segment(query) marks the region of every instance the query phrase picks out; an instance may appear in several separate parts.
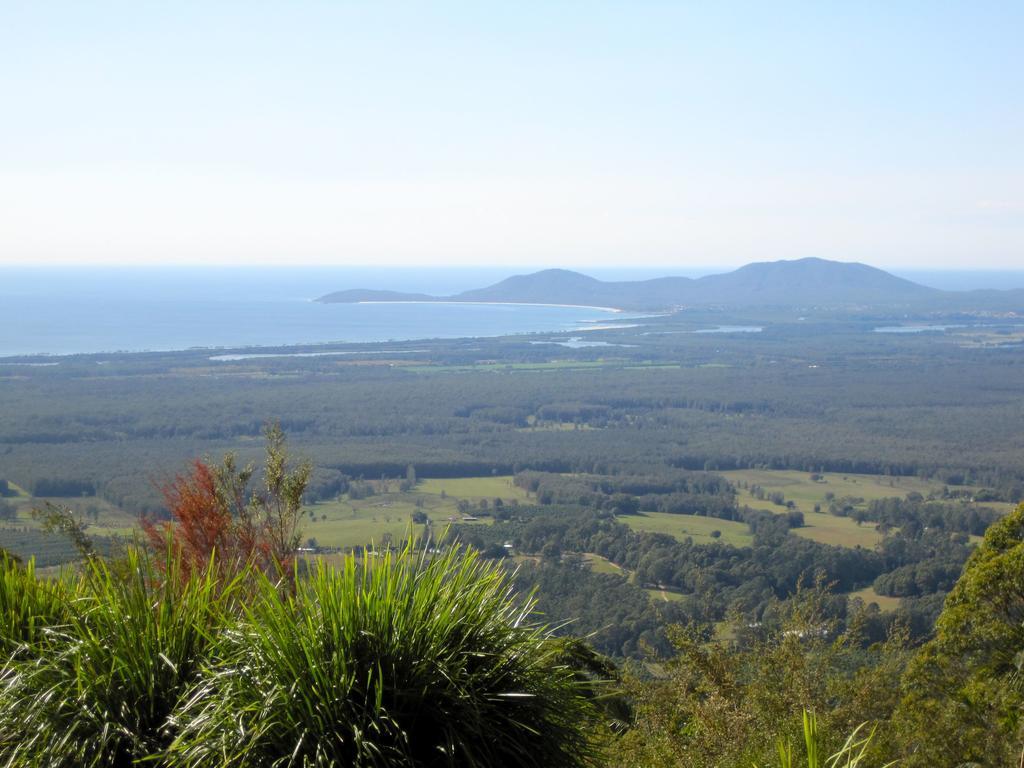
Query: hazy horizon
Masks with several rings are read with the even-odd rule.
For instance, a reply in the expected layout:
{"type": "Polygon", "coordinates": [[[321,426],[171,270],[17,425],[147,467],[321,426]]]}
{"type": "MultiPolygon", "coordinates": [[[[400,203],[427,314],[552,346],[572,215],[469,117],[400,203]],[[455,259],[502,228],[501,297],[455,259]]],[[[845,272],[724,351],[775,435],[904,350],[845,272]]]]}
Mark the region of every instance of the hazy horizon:
{"type": "MultiPolygon", "coordinates": [[[[88,264],[59,265],[49,264],[0,264],[0,274],[9,276],[0,287],[0,296],[46,295],[71,290],[88,293],[93,286],[107,292],[106,281],[113,275],[124,285],[158,289],[162,292],[190,292],[202,295],[207,288],[212,295],[222,295],[224,287],[234,284],[239,292],[255,286],[265,298],[301,295],[311,299],[323,293],[350,288],[387,289],[443,296],[487,286],[509,277],[554,268],[570,269],[604,281],[637,281],[669,276],[694,278],[733,271],[733,266],[683,265],[656,267],[637,265],[510,265],[488,266],[259,265],[138,264],[132,265],[88,264]],[[45,284],[34,279],[41,274],[48,276],[45,284]],[[263,277],[272,273],[276,280],[269,284],[263,277]],[[310,288],[318,282],[322,290],[310,288]]],[[[906,269],[892,268],[890,274],[941,290],[1024,289],[1024,269],[906,269]]]]}
{"type": "MultiPolygon", "coordinates": [[[[522,270],[509,267],[362,267],[212,267],[147,265],[132,267],[0,267],[0,303],[16,321],[0,328],[0,362],[7,357],[258,347],[285,347],[334,343],[376,343],[391,340],[503,336],[542,332],[577,333],[604,327],[605,313],[593,306],[536,304],[324,304],[313,300],[334,291],[355,288],[385,289],[444,296],[491,285],[522,270]]],[[[940,289],[1024,288],[1024,270],[1013,272],[920,272],[901,275],[940,289]]],[[[674,273],[697,278],[707,271],[596,267],[580,270],[603,281],[642,280],[674,273]]],[[[615,324],[630,323],[636,313],[614,314],[615,324]]]]}

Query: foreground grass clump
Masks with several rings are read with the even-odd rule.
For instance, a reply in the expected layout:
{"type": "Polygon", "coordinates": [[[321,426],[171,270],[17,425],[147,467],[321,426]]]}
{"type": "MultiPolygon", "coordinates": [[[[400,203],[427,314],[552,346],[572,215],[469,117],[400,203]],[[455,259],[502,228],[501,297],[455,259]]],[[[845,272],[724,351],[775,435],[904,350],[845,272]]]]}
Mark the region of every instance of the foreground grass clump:
{"type": "MultiPolygon", "coordinates": [[[[36,654],[7,656],[0,679],[0,764],[7,766],[130,766],[147,759],[160,759],[174,738],[170,717],[187,690],[194,685],[230,590],[207,574],[186,577],[172,559],[158,571],[144,555],[131,551],[116,570],[97,558],[87,562],[81,578],[64,586],[62,620],[40,630],[45,637],[36,654]]],[[[32,622],[23,625],[22,633],[32,640],[32,622]]],[[[51,589],[39,583],[39,590],[51,589]]]]}
{"type": "Polygon", "coordinates": [[[558,661],[557,650],[542,630],[525,622],[529,607],[514,599],[505,575],[468,552],[456,550],[434,556],[409,550],[360,564],[350,556],[339,570],[316,564],[307,578],[298,580],[294,594],[282,597],[278,585],[257,574],[258,591],[237,628],[224,635],[217,659],[177,716],[181,730],[172,752],[175,763],[190,766],[571,766],[585,764],[590,753],[585,733],[590,711],[569,668],[558,661]]]}
{"type": "MultiPolygon", "coordinates": [[[[805,709],[803,716],[803,737],[805,752],[805,761],[795,751],[791,741],[782,738],[777,742],[778,760],[778,768],[796,768],[805,762],[807,768],[868,768],[868,751],[874,736],[874,730],[865,730],[866,724],[862,724],[853,729],[839,750],[827,757],[815,714],[805,709]]],[[[889,768],[897,763],[889,762],[881,768],[889,768]]]]}
{"type": "Polygon", "coordinates": [[[36,577],[34,562],[23,565],[0,549],[0,660],[37,654],[45,638],[47,628],[62,623],[66,617],[66,597],[64,593],[64,584],[58,581],[41,580],[36,577]]]}
{"type": "Polygon", "coordinates": [[[0,767],[199,766],[581,766],[592,756],[587,734],[593,708],[560,645],[526,619],[531,607],[514,598],[505,572],[460,549],[441,554],[407,551],[362,563],[350,556],[339,570],[320,564],[292,579],[271,577],[256,563],[228,579],[213,560],[202,571],[173,557],[171,547],[158,559],[133,549],[113,564],[91,557],[78,573],[50,582],[37,579],[31,563],[0,562],[0,767]]]}

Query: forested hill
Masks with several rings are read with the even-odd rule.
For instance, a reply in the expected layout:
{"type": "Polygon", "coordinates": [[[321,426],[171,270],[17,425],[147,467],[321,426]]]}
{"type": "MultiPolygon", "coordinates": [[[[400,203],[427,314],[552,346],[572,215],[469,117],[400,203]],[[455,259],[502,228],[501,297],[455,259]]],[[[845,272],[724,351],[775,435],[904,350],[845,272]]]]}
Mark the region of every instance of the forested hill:
{"type": "Polygon", "coordinates": [[[447,297],[430,297],[386,291],[347,290],[328,294],[318,300],[329,303],[348,303],[371,300],[400,301],[427,300],[541,303],[607,306],[625,309],[660,309],[690,305],[752,306],[901,305],[943,301],[948,293],[920,285],[866,265],[807,258],[798,260],[752,263],[731,272],[694,279],[683,277],[666,277],[640,281],[606,282],[573,271],[553,269],[508,278],[488,287],[467,291],[447,297]]]}

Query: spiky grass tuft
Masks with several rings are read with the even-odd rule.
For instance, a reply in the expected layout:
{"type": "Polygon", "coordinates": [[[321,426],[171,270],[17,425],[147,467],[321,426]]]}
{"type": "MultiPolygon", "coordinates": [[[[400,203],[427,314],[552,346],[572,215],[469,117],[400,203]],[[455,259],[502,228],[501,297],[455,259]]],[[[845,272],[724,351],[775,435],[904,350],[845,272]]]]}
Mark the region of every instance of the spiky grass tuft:
{"type": "MultiPolygon", "coordinates": [[[[806,768],[867,768],[868,752],[875,733],[874,729],[866,730],[866,724],[859,725],[850,733],[841,748],[826,759],[822,752],[822,738],[819,732],[817,718],[814,713],[805,710],[803,714],[803,732],[806,754],[806,768]]],[[[781,739],[777,743],[779,762],[779,768],[797,768],[792,741],[781,739]]],[[[882,768],[891,768],[896,762],[886,763],[882,768]]]]}
{"type": "Polygon", "coordinates": [[[131,550],[122,570],[115,573],[100,559],[91,561],[71,591],[63,623],[47,629],[47,650],[36,658],[9,661],[0,684],[0,746],[3,765],[32,767],[129,766],[145,758],[160,758],[174,737],[170,717],[187,688],[194,683],[214,630],[221,617],[219,607],[229,592],[207,575],[184,578],[172,560],[158,572],[144,555],[131,550]]]}
{"type": "Polygon", "coordinates": [[[45,638],[46,629],[62,623],[67,616],[67,605],[65,583],[55,580],[41,580],[37,576],[33,559],[24,565],[11,558],[5,553],[0,552],[0,659],[18,658],[39,653],[45,638]]]}
{"type": "Polygon", "coordinates": [[[452,550],[438,556],[410,549],[361,562],[350,556],[339,570],[317,564],[291,596],[259,574],[257,596],[248,609],[243,623],[223,636],[218,659],[179,714],[180,732],[173,749],[173,762],[186,766],[291,766],[309,768],[341,766],[575,766],[587,763],[590,750],[585,732],[591,708],[579,691],[571,669],[559,662],[545,631],[526,622],[530,607],[515,599],[504,573],[467,551],[452,550]]]}

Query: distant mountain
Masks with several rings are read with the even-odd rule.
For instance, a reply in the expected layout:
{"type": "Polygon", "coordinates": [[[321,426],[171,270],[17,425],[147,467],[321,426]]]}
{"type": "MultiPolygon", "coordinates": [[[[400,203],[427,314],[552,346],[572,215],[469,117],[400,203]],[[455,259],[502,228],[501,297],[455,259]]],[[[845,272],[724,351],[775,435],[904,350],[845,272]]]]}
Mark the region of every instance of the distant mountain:
{"type": "Polygon", "coordinates": [[[807,258],[799,260],[752,263],[726,274],[706,276],[695,282],[705,303],[728,303],[746,305],[896,304],[935,297],[941,292],[860,263],[844,263],[815,258],[807,258]]]}
{"type": "MultiPolygon", "coordinates": [[[[328,294],[318,300],[327,303],[373,301],[437,301],[565,304],[603,306],[635,310],[662,309],[685,306],[886,306],[960,303],[954,300],[970,294],[942,291],[927,287],[860,263],[844,263],[815,258],[798,260],[752,263],[731,272],[698,278],[666,277],[642,281],[605,282],[570,270],[552,269],[508,278],[488,287],[443,297],[385,291],[349,290],[328,294]]],[[[972,292],[986,304],[997,301],[1001,304],[1019,301],[1001,292],[972,292]],[[982,293],[999,295],[982,297],[982,293]]]]}
{"type": "Polygon", "coordinates": [[[669,277],[643,281],[621,282],[604,282],[582,274],[562,269],[550,269],[530,274],[511,277],[487,288],[463,292],[451,298],[456,301],[513,302],[585,305],[637,309],[662,308],[676,306],[686,301],[694,281],[684,277],[669,277]]]}
{"type": "Polygon", "coordinates": [[[454,297],[461,301],[550,303],[599,304],[612,295],[621,283],[607,283],[577,272],[561,269],[549,269],[530,274],[513,276],[488,287],[463,292],[454,297]]]}

